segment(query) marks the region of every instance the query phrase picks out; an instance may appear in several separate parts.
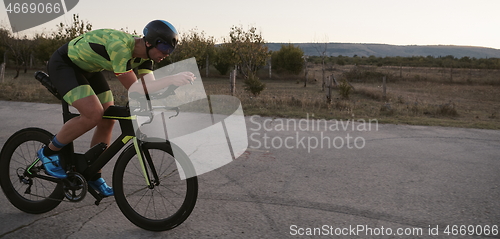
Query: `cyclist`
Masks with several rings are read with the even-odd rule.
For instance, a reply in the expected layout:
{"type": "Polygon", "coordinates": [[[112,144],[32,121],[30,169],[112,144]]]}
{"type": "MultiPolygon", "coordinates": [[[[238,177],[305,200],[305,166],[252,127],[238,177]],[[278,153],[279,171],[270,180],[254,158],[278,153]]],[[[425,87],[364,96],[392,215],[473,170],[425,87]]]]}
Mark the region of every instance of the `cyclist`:
{"type": "MultiPolygon", "coordinates": [[[[178,86],[191,83],[195,78],[191,72],[185,72],[156,80],[152,74],[153,62],[160,62],[174,50],[178,42],[178,34],[176,30],[169,22],[161,20],[155,20],[148,23],[143,30],[144,37],[135,36],[118,30],[106,29],[94,30],[77,37],[61,47],[54,53],[49,61],[47,68],[52,82],[65,101],[79,111],[80,116],[73,118],[65,123],[49,145],[39,150],[37,154],[49,175],[59,178],[67,178],[66,171],[60,166],[58,151],[65,146],[96,126],[95,131],[91,140],[91,146],[104,142],[109,146],[114,120],[102,119],[104,111],[114,103],[112,92],[102,72],[104,70],[113,71],[123,86],[128,90],[141,89],[138,79],[142,79],[148,83],[148,88],[164,87],[172,84],[178,86]],[[138,69],[136,74],[133,69],[138,69]]],[[[112,187],[108,186],[100,173],[89,179],[89,185],[97,191],[106,196],[114,195],[112,187]]]]}

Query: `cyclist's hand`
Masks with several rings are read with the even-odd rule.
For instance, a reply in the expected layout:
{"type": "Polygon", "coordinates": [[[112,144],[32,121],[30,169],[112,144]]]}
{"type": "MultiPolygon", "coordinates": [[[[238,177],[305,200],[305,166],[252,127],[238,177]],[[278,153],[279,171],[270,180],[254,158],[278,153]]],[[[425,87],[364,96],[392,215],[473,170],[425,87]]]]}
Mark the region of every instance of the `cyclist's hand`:
{"type": "Polygon", "coordinates": [[[182,72],[171,76],[170,78],[171,80],[171,84],[176,86],[180,86],[188,84],[192,84],[196,78],[194,74],[191,72],[182,72]]]}

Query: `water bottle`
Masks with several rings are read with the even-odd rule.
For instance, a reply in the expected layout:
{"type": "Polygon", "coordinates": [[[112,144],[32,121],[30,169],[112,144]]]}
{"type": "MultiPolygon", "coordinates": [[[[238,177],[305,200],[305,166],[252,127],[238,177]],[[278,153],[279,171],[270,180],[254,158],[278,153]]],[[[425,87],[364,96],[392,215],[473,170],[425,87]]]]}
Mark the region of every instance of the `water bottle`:
{"type": "Polygon", "coordinates": [[[59,95],[59,94],[56,89],[53,85],[49,77],[45,72],[41,71],[37,71],[35,74],[35,79],[36,79],[50,92],[57,98],[60,100],[63,98],[59,95]]]}

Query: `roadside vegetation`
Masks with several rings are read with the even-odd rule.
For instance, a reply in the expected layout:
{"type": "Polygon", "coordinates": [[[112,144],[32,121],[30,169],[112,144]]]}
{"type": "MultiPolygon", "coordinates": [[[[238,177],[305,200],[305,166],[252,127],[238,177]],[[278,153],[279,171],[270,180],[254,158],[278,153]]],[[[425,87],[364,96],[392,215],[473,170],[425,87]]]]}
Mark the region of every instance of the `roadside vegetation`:
{"type": "MultiPolygon", "coordinates": [[[[423,56],[401,57],[393,57],[357,56],[355,55],[351,57],[339,55],[340,56],[335,56],[325,57],[325,64],[330,65],[353,65],[376,66],[380,67],[385,66],[416,67],[433,67],[448,68],[471,69],[500,69],[500,58],[484,58],[466,57],[457,58],[451,55],[435,57],[433,56],[423,56]]],[[[308,60],[309,62],[317,64],[321,63],[323,57],[317,56],[311,56],[308,60]]]]}
{"type": "MultiPolygon", "coordinates": [[[[342,97],[339,87],[333,90],[331,103],[327,102],[325,92],[318,81],[311,77],[308,81],[307,88],[303,86],[303,76],[277,74],[271,80],[260,70],[261,81],[266,84],[266,90],[256,97],[244,89],[244,79],[237,78],[235,96],[241,100],[245,114],[275,117],[301,118],[366,120],[375,119],[380,123],[403,124],[493,129],[500,129],[500,87],[499,70],[474,70],[470,79],[468,70],[459,71],[453,82],[443,76],[440,68],[405,68],[404,79],[396,77],[399,68],[383,67],[338,66],[329,71],[341,79],[352,74],[358,68],[391,75],[387,80],[387,90],[384,98],[382,87],[382,79],[378,77],[359,80],[350,78],[352,87],[348,99],[342,97]]],[[[5,82],[0,84],[0,100],[57,103],[60,102],[33,78],[33,74],[37,69],[31,69],[16,79],[12,79],[16,72],[12,69],[8,69],[5,82]]],[[[202,77],[208,95],[231,95],[228,76],[218,75],[215,70],[211,68],[210,77],[202,77]]],[[[110,72],[108,78],[117,103],[124,105],[127,99],[127,93],[110,72]]],[[[315,65],[310,75],[321,75],[321,66],[315,65]]]]}
{"type": "MultiPolygon", "coordinates": [[[[172,56],[157,67],[191,57],[196,57],[208,95],[234,95],[241,100],[245,114],[278,117],[363,120],[376,119],[380,123],[428,125],[493,129],[500,129],[500,59],[455,58],[451,56],[437,57],[382,57],[313,56],[305,57],[301,49],[285,43],[279,51],[269,52],[262,36],[253,26],[247,29],[234,25],[229,32],[229,36],[218,40],[195,29],[182,33],[179,47],[172,56]],[[231,92],[229,77],[230,73],[236,74],[235,91],[231,92]]],[[[64,42],[75,36],[91,30],[93,25],[74,16],[74,22],[68,25],[60,24],[56,33],[40,34],[32,39],[12,35],[4,28],[0,27],[0,53],[6,66],[3,78],[0,74],[0,100],[59,103],[49,92],[34,79],[33,75],[36,70],[45,70],[44,66],[53,51],[64,42]]],[[[111,73],[106,73],[117,104],[125,104],[127,99],[125,90],[111,73]]]]}

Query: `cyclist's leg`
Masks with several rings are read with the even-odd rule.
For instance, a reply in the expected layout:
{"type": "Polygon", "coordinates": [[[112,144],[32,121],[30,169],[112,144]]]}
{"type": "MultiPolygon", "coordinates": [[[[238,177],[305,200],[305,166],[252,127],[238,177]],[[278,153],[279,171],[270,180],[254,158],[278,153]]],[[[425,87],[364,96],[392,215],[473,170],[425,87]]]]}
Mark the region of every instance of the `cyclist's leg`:
{"type": "MultiPolygon", "coordinates": [[[[66,122],[56,136],[58,141],[63,144],[67,144],[73,141],[82,135],[96,126],[100,121],[102,117],[104,111],[102,106],[99,101],[98,97],[94,94],[77,100],[72,102],[72,106],[76,108],[80,115],[66,122]]],[[[51,147],[54,150],[58,150],[57,146],[55,149],[51,147]]],[[[53,146],[52,142],[50,146],[53,146]]]]}
{"type": "Polygon", "coordinates": [[[60,178],[64,178],[67,176],[64,169],[61,167],[58,153],[62,148],[65,145],[73,141],[97,125],[103,113],[103,108],[95,94],[74,101],[72,104],[79,112],[80,116],[75,117],[65,123],[57,134],[52,140],[48,147],[49,148],[44,148],[38,152],[38,156],[43,162],[46,172],[51,175],[60,178]]]}
{"type": "MultiPolygon", "coordinates": [[[[65,123],[41,156],[49,159],[51,155],[57,155],[57,152],[66,144],[71,142],[100,123],[104,112],[104,107],[108,107],[113,100],[112,95],[102,73],[93,73],[85,72],[73,63],[72,63],[67,54],[67,45],[64,45],[55,52],[49,61],[48,70],[52,82],[65,101],[76,108],[81,115],[73,118],[65,123]],[[92,85],[100,92],[98,96],[89,82],[92,79],[99,79],[92,81],[92,85]],[[104,91],[109,92],[106,94],[100,94],[104,91]]],[[[113,195],[112,189],[106,185],[103,179],[88,182],[94,189],[98,189],[103,194],[107,196],[113,195]]],[[[112,128],[108,124],[99,128],[112,128]]]]}
{"type": "MultiPolygon", "coordinates": [[[[115,120],[107,119],[101,119],[99,123],[97,125],[92,138],[90,147],[102,142],[107,144],[108,145],[110,144],[111,140],[113,127],[115,122],[115,120]]],[[[102,104],[103,110],[105,111],[109,106],[114,105],[113,101],[102,104]]]]}
{"type": "MultiPolygon", "coordinates": [[[[93,73],[88,79],[91,86],[94,91],[98,97],[104,111],[110,106],[115,104],[114,103],[113,95],[107,82],[102,72],[93,73]]],[[[90,147],[102,142],[109,145],[111,141],[112,132],[115,120],[101,118],[94,132],[90,147]]]]}
{"type": "Polygon", "coordinates": [[[68,56],[68,46],[66,43],[54,53],[50,59],[47,69],[53,84],[66,102],[78,109],[80,116],[70,120],[63,126],[49,146],[52,151],[58,151],[66,144],[71,142],[95,126],[98,122],[99,115],[102,115],[103,110],[98,98],[91,87],[87,78],[89,73],[82,70],[71,61],[68,56]]]}
{"type": "MultiPolygon", "coordinates": [[[[71,142],[93,128],[97,126],[99,127],[94,134],[99,136],[93,138],[93,140],[101,142],[108,140],[108,145],[111,135],[112,123],[104,121],[103,123],[102,118],[104,111],[104,107],[108,108],[112,101],[102,104],[100,101],[98,96],[92,91],[93,95],[87,96],[71,103],[79,111],[80,116],[73,118],[64,124],[60,131],[56,136],[58,141],[62,143],[67,143],[71,142]],[[104,136],[99,135],[103,132],[104,136]]],[[[114,195],[113,189],[106,184],[105,180],[101,178],[100,172],[91,178],[90,177],[89,185],[103,195],[108,196],[114,195]]]]}
{"type": "Polygon", "coordinates": [[[66,102],[76,108],[81,116],[73,118],[65,123],[49,146],[53,151],[59,151],[62,145],[68,144],[94,127],[100,122],[104,111],[99,99],[90,85],[87,79],[87,72],[85,72],[73,64],[64,62],[65,64],[60,63],[58,68],[54,69],[54,66],[49,65],[49,73],[51,77],[51,80],[66,102]],[[60,145],[54,145],[54,141],[58,142],[60,145]]]}
{"type": "Polygon", "coordinates": [[[73,118],[66,123],[52,140],[48,147],[45,147],[37,152],[38,156],[42,161],[47,173],[53,176],[61,178],[66,178],[66,173],[59,163],[59,158],[58,151],[66,145],[86,132],[97,125],[103,113],[103,109],[98,98],[90,86],[85,76],[86,72],[82,70],[69,59],[67,53],[67,45],[64,45],[55,52],[52,56],[47,67],[53,84],[66,102],[78,109],[80,116],[73,118]]]}
{"type": "MultiPolygon", "coordinates": [[[[111,92],[108,84],[103,74],[101,72],[95,73],[88,77],[91,86],[94,90],[101,104],[104,112],[109,106],[114,104],[113,96],[111,92]]],[[[97,125],[93,137],[91,141],[91,147],[99,143],[105,143],[109,145],[111,141],[112,132],[115,121],[110,119],[103,119],[101,114],[101,118],[97,125]]],[[[115,194],[112,188],[106,184],[105,180],[101,177],[101,169],[98,173],[90,178],[89,185],[102,194],[106,196],[111,196],[115,194]]]]}

